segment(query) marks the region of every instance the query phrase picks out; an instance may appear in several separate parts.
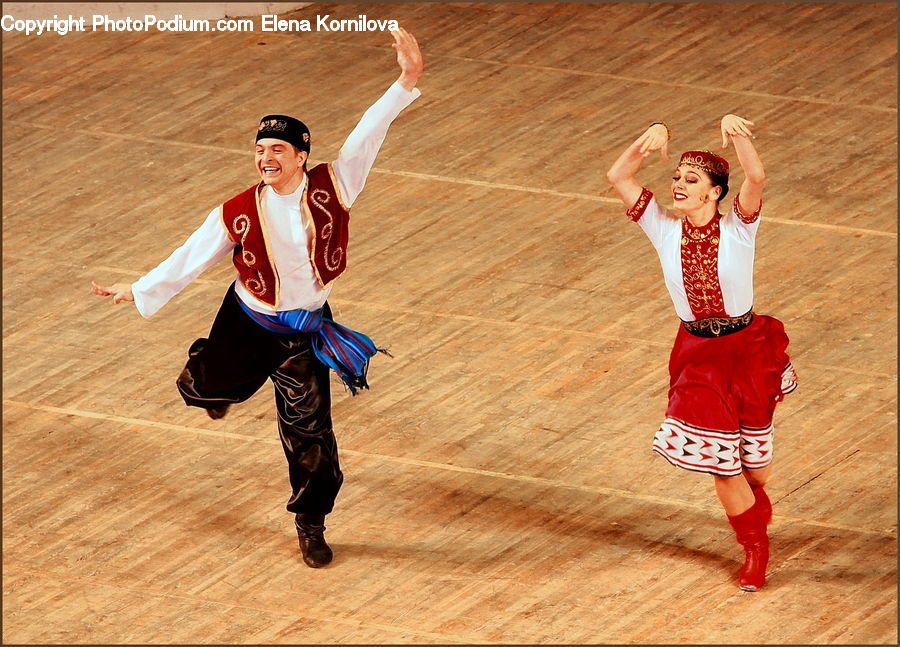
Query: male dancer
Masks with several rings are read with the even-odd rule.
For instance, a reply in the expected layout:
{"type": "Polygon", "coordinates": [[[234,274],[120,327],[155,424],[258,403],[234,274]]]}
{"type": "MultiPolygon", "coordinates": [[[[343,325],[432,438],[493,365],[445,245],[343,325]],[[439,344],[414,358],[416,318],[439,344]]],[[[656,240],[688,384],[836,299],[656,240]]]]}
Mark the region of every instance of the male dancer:
{"type": "Polygon", "coordinates": [[[256,135],[255,162],[260,182],[213,209],[201,226],[168,258],[133,284],[117,283],[107,287],[92,282],[92,294],[113,297],[114,303],[132,300],[142,317],[149,317],[210,266],[230,252],[238,277],[226,294],[208,336],[194,341],[176,385],[187,405],[204,408],[212,419],[225,417],[229,405],[249,399],[268,378],[274,383],[279,433],[288,464],[292,493],[286,508],[295,514],[295,525],[304,562],[313,569],[328,564],[334,556],[324,537],[324,516],[330,513],[343,479],[331,420],[329,368],[335,370],[353,393],[366,385],[367,362],[378,350],[366,336],[333,323],[327,299],[335,280],[346,267],[349,209],[361,191],[391,122],[421,94],[415,86],[424,69],[422,56],[415,38],[402,28],[392,33],[401,76],[365,114],[343,145],[336,161],[306,169],[311,135],[303,122],[283,114],[262,117],[256,135]]]}

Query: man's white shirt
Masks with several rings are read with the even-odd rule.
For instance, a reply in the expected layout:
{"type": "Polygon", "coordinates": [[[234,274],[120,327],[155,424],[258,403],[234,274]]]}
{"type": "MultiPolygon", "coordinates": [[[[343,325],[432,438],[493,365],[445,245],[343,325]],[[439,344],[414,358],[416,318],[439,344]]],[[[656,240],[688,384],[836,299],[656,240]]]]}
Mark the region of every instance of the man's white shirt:
{"type": "MultiPolygon", "coordinates": [[[[268,186],[263,188],[260,199],[263,220],[267,229],[269,252],[280,281],[279,310],[307,309],[314,310],[323,307],[332,287],[323,288],[318,282],[308,255],[309,223],[302,215],[300,201],[308,179],[304,174],[301,185],[290,195],[280,195],[268,186]]],[[[201,226],[163,262],[132,284],[135,305],[142,317],[150,317],[193,280],[233,250],[234,246],[225,229],[220,205],[211,211],[201,226]]],[[[349,208],[360,194],[390,125],[397,116],[422,93],[416,88],[409,92],[396,81],[364,114],[344,143],[332,167],[345,205],[349,208]]],[[[274,314],[275,310],[257,299],[237,280],[235,288],[238,297],[253,310],[266,314],[274,314]]]]}

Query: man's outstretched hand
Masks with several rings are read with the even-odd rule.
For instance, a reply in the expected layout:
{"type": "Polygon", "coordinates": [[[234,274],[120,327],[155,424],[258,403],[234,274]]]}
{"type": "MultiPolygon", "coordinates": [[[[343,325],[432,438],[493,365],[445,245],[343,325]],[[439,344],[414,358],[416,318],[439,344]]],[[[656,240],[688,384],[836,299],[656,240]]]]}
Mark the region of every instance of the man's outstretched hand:
{"type": "Polygon", "coordinates": [[[116,283],[108,287],[100,285],[92,280],[91,293],[100,296],[112,296],[114,305],[124,301],[134,302],[134,297],[131,288],[131,284],[123,283],[116,283]]]}
{"type": "Polygon", "coordinates": [[[424,64],[421,52],[415,37],[402,27],[398,30],[390,32],[395,42],[391,45],[397,51],[397,62],[401,69],[401,74],[398,81],[406,90],[411,91],[415,86],[424,69],[424,64]]]}

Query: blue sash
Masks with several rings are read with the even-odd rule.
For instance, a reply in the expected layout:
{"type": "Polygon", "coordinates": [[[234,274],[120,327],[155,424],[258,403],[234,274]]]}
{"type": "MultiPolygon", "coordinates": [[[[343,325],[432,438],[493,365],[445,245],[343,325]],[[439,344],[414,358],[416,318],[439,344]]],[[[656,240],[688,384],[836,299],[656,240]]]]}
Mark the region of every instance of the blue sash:
{"type": "Polygon", "coordinates": [[[360,388],[369,389],[366,377],[369,359],[379,352],[390,355],[385,349],[377,348],[369,337],[338,324],[324,315],[323,308],[314,311],[306,310],[295,310],[278,312],[274,315],[268,315],[251,310],[241,299],[237,298],[238,303],[247,315],[261,326],[275,333],[286,334],[298,332],[306,332],[311,334],[312,349],[317,359],[337,373],[354,396],[360,388]]]}

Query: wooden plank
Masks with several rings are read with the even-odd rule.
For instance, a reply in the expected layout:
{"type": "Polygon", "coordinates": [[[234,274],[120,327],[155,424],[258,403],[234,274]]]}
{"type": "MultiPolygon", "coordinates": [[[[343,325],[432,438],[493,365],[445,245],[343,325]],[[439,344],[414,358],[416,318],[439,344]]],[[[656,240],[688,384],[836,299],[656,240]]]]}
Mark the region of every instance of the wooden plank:
{"type": "MultiPolygon", "coordinates": [[[[238,34],[83,34],[36,38],[3,34],[4,641],[12,643],[120,642],[243,643],[896,643],[896,9],[890,4],[402,3],[383,5],[312,5],[290,16],[396,17],[416,34],[426,54],[423,96],[394,123],[354,213],[349,269],[330,300],[339,318],[393,350],[371,364],[372,391],[351,399],[335,380],[333,411],[347,482],[327,523],[336,563],[316,572],[302,566],[285,505],[288,487],[268,387],[218,422],[184,405],[173,386],[191,340],[204,335],[234,271],[225,262],[211,269],[150,320],[88,295],[89,280],[134,280],[182,242],[215,205],[255,180],[248,148],[259,114],[293,112],[312,126],[314,159],[331,160],[361,113],[396,76],[388,37],[380,33],[238,34]],[[673,150],[718,146],[717,119],[731,111],[754,119],[768,180],[756,262],[756,307],[785,321],[802,386],[778,411],[770,583],[760,594],[741,594],[733,581],[740,554],[707,479],[675,470],[648,450],[664,409],[669,347],[677,326],[654,252],[638,229],[624,219],[603,175],[616,156],[651,120],[666,119],[676,131],[673,150]],[[295,71],[264,87],[269,69],[295,71]]],[[[664,197],[672,163],[650,159],[640,178],[664,197]]]]}

